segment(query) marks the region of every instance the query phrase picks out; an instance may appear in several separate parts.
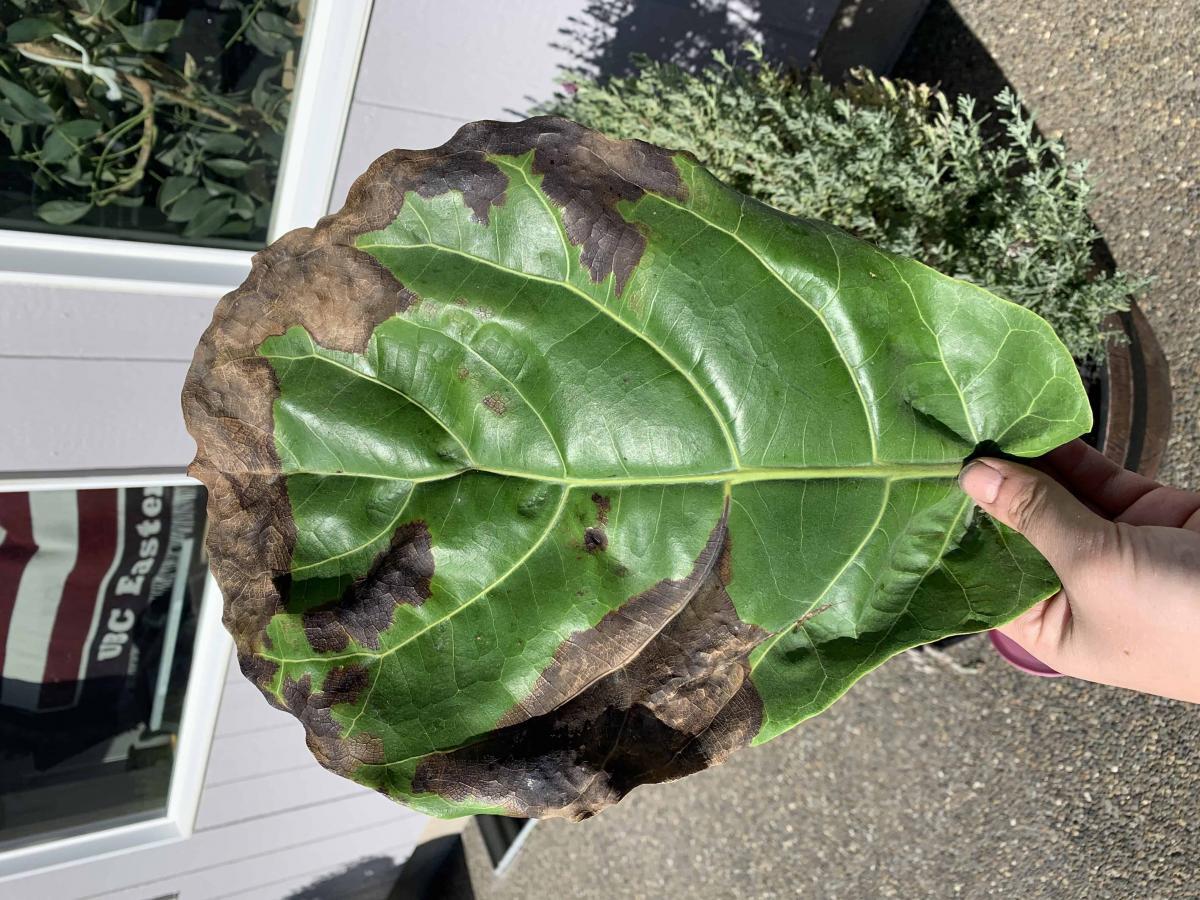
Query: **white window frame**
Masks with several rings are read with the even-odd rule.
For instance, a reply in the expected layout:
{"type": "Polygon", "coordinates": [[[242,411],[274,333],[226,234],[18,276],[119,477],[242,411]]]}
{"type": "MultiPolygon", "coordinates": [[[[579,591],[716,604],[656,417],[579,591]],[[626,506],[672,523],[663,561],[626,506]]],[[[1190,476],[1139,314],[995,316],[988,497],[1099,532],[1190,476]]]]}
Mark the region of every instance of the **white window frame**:
{"type": "MultiPolygon", "coordinates": [[[[312,0],[299,62],[296,90],[284,145],[268,237],[271,241],[292,228],[314,224],[328,208],[373,0],[312,0]]],[[[0,886],[36,872],[129,853],[188,838],[193,833],[233,641],[221,625],[222,596],[210,573],[203,589],[193,656],[165,815],[148,820],[40,842],[0,852],[0,886]]],[[[249,270],[252,252],[0,229],[0,284],[14,282],[100,290],[177,295],[221,295],[241,282],[249,270]]],[[[183,474],[133,471],[111,474],[81,473],[55,477],[0,476],[0,491],[87,489],[159,485],[193,485],[199,483],[183,474]]]]}
{"type": "MultiPolygon", "coordinates": [[[[297,82],[285,139],[267,239],[271,240],[296,227],[313,224],[327,212],[373,0],[312,0],[297,69],[297,82]]],[[[242,282],[249,270],[253,251],[0,229],[0,282],[170,295],[220,295],[242,282]]]]}

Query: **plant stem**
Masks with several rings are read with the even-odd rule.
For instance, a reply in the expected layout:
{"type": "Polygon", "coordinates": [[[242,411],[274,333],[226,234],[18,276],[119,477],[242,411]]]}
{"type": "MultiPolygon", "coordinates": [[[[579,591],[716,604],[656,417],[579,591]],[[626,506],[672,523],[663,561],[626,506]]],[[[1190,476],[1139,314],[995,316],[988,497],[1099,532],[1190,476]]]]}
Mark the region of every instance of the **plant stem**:
{"type": "Polygon", "coordinates": [[[167,101],[193,110],[223,123],[235,130],[240,130],[245,126],[236,119],[200,102],[161,86],[155,85],[154,89],[157,94],[167,101]]]}
{"type": "MultiPolygon", "coordinates": [[[[121,72],[122,77],[126,78],[140,95],[143,102],[142,110],[135,116],[129,119],[113,130],[98,160],[93,175],[92,199],[111,193],[127,190],[140,179],[140,173],[134,183],[129,183],[129,175],[109,188],[99,188],[99,180],[109,156],[110,149],[116,140],[141,122],[144,126],[140,144],[139,162],[144,156],[148,159],[149,149],[153,142],[154,129],[153,118],[153,95],[149,91],[149,85],[143,80],[121,72]],[[141,81],[140,85],[132,83],[141,81]]],[[[137,172],[137,163],[131,172],[137,172]]],[[[144,172],[145,163],[141,163],[144,172]]]]}
{"type": "Polygon", "coordinates": [[[261,8],[265,0],[256,0],[255,4],[244,18],[241,24],[234,34],[224,46],[227,51],[231,46],[239,40],[252,21],[254,17],[261,8]]]}
{"type": "Polygon", "coordinates": [[[123,179],[110,187],[94,192],[94,196],[99,197],[115,193],[123,193],[136,187],[143,179],[150,157],[156,134],[154,114],[154,96],[151,84],[144,79],[124,73],[120,73],[141,96],[143,105],[142,114],[143,128],[138,155],[133,167],[123,179]]]}

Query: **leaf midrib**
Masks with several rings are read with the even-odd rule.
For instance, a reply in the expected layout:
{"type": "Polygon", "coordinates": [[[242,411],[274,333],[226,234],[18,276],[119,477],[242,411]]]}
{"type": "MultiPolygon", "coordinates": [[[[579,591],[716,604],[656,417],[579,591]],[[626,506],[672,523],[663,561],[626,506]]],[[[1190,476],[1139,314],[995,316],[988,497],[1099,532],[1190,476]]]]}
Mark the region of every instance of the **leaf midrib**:
{"type": "Polygon", "coordinates": [[[442,418],[398,387],[317,352],[310,338],[314,352],[303,355],[260,354],[266,359],[295,361],[309,359],[330,364],[349,374],[386,389],[411,402],[459,444],[471,465],[444,474],[422,477],[391,476],[379,473],[360,473],[344,471],[288,470],[285,475],[305,474],[332,477],[358,477],[410,482],[415,484],[450,479],[473,471],[569,486],[668,484],[683,483],[735,483],[756,481],[843,478],[895,478],[956,477],[961,465],[959,461],[924,463],[898,463],[876,462],[855,466],[739,467],[696,474],[655,476],[651,475],[623,477],[551,475],[479,465],[462,439],[442,418]]]}
{"type": "Polygon", "coordinates": [[[320,477],[343,477],[405,482],[419,484],[448,480],[472,473],[477,473],[540,482],[572,488],[613,486],[618,487],[681,484],[735,484],[774,481],[853,479],[880,479],[897,480],[957,478],[963,462],[956,460],[948,462],[914,463],[880,463],[858,466],[777,467],[749,468],[693,474],[629,476],[558,476],[490,467],[472,466],[436,475],[411,477],[378,473],[297,469],[285,471],[284,476],[305,475],[320,477]]]}

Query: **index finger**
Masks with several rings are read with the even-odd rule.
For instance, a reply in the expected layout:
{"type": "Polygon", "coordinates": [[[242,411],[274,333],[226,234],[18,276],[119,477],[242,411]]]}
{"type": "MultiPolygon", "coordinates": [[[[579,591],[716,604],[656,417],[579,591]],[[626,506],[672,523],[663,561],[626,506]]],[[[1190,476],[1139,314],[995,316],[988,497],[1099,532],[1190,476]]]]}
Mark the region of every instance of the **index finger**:
{"type": "Polygon", "coordinates": [[[1144,495],[1161,486],[1156,481],[1126,470],[1078,438],[1077,439],[1052,451],[1043,458],[1054,476],[1081,499],[1091,504],[1102,513],[1110,517],[1118,516],[1144,495]]]}

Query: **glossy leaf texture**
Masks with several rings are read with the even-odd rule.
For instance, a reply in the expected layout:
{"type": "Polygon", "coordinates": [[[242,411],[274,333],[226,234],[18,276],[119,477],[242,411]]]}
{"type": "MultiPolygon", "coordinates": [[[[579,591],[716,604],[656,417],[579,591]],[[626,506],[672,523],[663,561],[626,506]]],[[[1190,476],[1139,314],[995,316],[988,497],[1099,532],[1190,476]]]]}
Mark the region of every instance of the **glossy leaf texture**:
{"type": "Polygon", "coordinates": [[[816,222],[796,220],[742,196],[713,178],[693,158],[639,142],[616,142],[560,118],[472,123],[437,150],[387,153],[356,182],[341,212],[284,237],[258,255],[246,284],[223,299],[198,349],[184,392],[185,413],[199,450],[192,471],[209,486],[210,550],[243,670],[272,702],[300,717],[312,750],[327,767],[434,815],[590,816],[641,783],[667,781],[718,763],[739,747],[768,740],[827,707],[863,675],[905,647],[1002,623],[1058,588],[1052,570],[1024,540],[977,512],[955,484],[961,462],[986,441],[1014,455],[1035,456],[1089,430],[1090,411],[1072,359],[1047,325],[1029,311],[816,222]]]}

